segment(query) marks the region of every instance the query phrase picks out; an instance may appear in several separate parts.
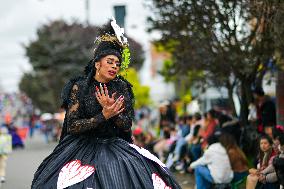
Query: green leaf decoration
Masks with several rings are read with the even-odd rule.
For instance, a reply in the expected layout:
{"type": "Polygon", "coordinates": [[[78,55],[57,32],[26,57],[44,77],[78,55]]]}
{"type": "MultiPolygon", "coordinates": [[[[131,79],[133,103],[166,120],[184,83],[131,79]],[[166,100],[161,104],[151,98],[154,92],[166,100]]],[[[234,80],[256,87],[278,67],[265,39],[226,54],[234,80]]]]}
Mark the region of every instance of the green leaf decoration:
{"type": "Polygon", "coordinates": [[[122,57],[123,61],[121,65],[121,69],[124,70],[125,70],[129,67],[130,61],[130,51],[128,47],[125,47],[123,50],[122,57]]]}

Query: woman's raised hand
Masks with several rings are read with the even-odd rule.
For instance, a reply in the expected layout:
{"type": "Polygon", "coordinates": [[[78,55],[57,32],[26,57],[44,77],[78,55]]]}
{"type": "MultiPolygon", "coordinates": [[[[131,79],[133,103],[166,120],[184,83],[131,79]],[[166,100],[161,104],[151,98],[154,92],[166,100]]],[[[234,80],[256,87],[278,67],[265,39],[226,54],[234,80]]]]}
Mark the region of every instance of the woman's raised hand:
{"type": "Polygon", "coordinates": [[[124,98],[125,97],[121,96],[112,104],[114,105],[108,106],[104,106],[102,112],[105,118],[108,119],[119,114],[123,111],[124,111],[123,102],[124,104],[124,98]]]}
{"type": "Polygon", "coordinates": [[[120,113],[124,110],[123,105],[124,101],[124,97],[122,96],[120,96],[116,101],[115,98],[116,93],[113,93],[111,97],[110,98],[106,85],[102,86],[100,83],[100,88],[96,87],[96,97],[99,102],[103,108],[102,112],[105,118],[108,119],[119,114],[120,113]]]}
{"type": "Polygon", "coordinates": [[[96,85],[96,97],[99,102],[100,103],[102,107],[109,106],[113,105],[115,103],[115,99],[114,98],[116,94],[116,92],[112,94],[112,95],[110,98],[108,91],[108,90],[105,84],[104,85],[103,87],[101,83],[100,86],[101,87],[97,87],[96,85]]]}

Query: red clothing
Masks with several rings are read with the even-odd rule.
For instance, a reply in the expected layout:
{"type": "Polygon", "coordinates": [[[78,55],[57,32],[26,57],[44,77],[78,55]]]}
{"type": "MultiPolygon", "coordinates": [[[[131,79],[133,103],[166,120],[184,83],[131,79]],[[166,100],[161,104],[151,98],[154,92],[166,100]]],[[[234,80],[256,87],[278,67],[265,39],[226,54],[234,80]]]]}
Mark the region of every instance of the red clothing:
{"type": "Polygon", "coordinates": [[[207,141],[208,137],[212,135],[213,134],[216,127],[217,123],[213,118],[207,125],[208,126],[204,129],[201,129],[199,134],[200,138],[201,136],[203,140],[202,144],[202,148],[206,147],[207,143],[207,141]]]}
{"type": "Polygon", "coordinates": [[[272,149],[271,155],[270,153],[269,156],[268,161],[266,165],[263,165],[263,159],[259,159],[258,169],[263,170],[264,169],[273,163],[273,159],[277,156],[277,153],[272,149]]]}

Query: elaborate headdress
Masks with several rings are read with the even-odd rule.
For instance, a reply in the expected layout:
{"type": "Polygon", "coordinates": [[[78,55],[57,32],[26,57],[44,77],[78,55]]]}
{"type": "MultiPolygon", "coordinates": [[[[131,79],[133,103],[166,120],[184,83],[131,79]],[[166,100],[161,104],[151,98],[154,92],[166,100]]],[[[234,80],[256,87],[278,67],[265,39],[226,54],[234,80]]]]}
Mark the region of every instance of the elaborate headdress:
{"type": "Polygon", "coordinates": [[[116,23],[116,19],[112,18],[111,22],[110,22],[101,28],[99,35],[94,42],[95,43],[94,56],[94,60],[97,61],[101,58],[107,55],[114,55],[118,57],[121,63],[121,68],[124,69],[128,68],[128,66],[130,62],[130,58],[129,45],[127,39],[124,35],[124,28],[120,28],[116,23]]]}

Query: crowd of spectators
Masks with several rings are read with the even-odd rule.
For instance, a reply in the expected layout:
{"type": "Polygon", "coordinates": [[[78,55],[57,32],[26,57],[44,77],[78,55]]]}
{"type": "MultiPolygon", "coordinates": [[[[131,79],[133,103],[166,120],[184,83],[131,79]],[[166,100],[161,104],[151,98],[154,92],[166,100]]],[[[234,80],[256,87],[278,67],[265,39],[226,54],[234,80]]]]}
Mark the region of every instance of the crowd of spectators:
{"type": "Polygon", "coordinates": [[[284,160],[284,146],[283,142],[284,136],[284,127],[276,124],[276,114],[275,105],[272,99],[265,95],[261,88],[254,89],[254,112],[250,112],[249,118],[250,122],[249,125],[242,125],[237,117],[212,109],[204,113],[198,112],[192,115],[185,114],[177,116],[176,102],[168,103],[162,103],[159,109],[159,120],[156,128],[151,118],[151,110],[144,108],[136,112],[137,116],[133,133],[134,137],[134,142],[138,145],[147,149],[156,155],[159,159],[165,163],[170,170],[185,174],[193,174],[194,176],[197,189],[216,188],[237,188],[241,187],[249,189],[255,188],[260,189],[278,189],[283,184],[284,160]],[[250,137],[253,132],[255,137],[250,137]],[[249,144],[255,143],[254,147],[249,144]]]}

